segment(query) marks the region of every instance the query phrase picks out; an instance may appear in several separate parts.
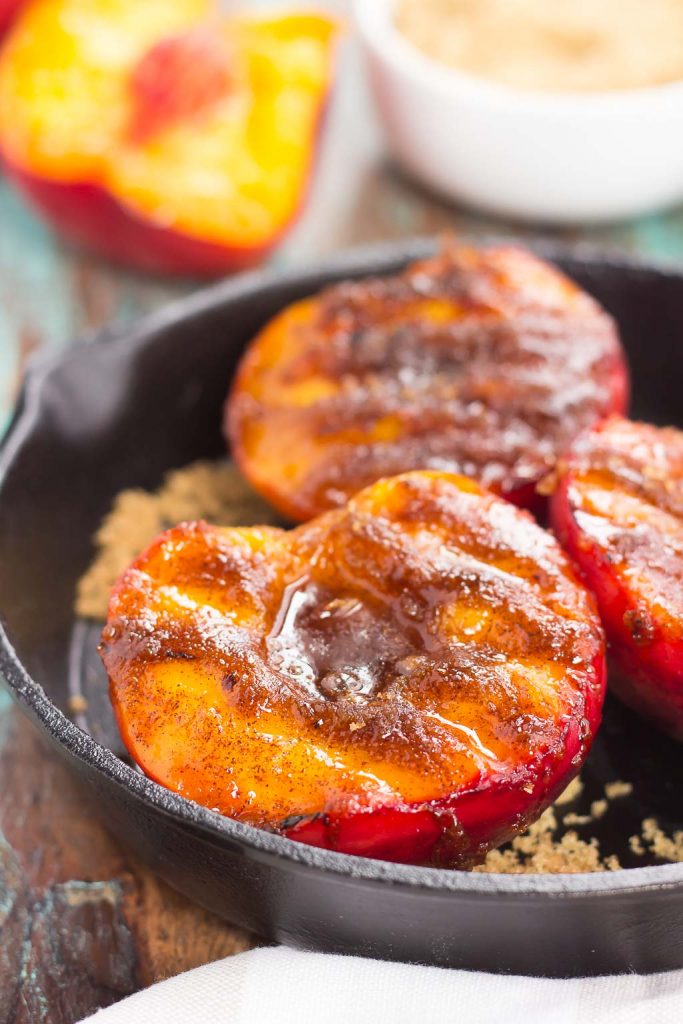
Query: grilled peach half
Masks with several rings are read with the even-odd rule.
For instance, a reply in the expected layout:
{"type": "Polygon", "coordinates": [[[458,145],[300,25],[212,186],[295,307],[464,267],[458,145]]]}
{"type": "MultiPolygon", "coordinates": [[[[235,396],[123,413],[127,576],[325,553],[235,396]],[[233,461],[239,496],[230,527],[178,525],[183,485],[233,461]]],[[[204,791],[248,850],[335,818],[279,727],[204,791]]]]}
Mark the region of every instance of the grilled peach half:
{"type": "Polygon", "coordinates": [[[615,671],[610,673],[610,685],[623,700],[677,738],[683,741],[683,433],[672,428],[661,428],[614,417],[586,433],[578,440],[562,474],[551,504],[551,516],[555,531],[595,596],[608,638],[615,671]]]}
{"type": "Polygon", "coordinates": [[[523,507],[538,504],[535,486],[582,428],[628,405],[628,373],[614,323],[595,301],[554,268],[524,250],[511,246],[477,249],[448,245],[436,257],[414,264],[396,276],[339,284],[286,308],[261,330],[243,357],[226,409],[226,431],[236,460],[252,485],[289,519],[299,522],[344,503],[354,492],[382,477],[416,469],[462,472],[523,507]]]}
{"type": "Polygon", "coordinates": [[[458,475],[417,472],[377,482],[343,506],[289,532],[274,528],[219,528],[200,522],[182,524],[159,537],[123,575],[113,593],[101,647],[119,727],[131,755],[148,775],[175,791],[231,817],[319,847],[402,862],[469,866],[533,820],[579,770],[599,722],[605,682],[603,633],[591,599],[553,537],[536,525],[531,516],[458,475]]]}

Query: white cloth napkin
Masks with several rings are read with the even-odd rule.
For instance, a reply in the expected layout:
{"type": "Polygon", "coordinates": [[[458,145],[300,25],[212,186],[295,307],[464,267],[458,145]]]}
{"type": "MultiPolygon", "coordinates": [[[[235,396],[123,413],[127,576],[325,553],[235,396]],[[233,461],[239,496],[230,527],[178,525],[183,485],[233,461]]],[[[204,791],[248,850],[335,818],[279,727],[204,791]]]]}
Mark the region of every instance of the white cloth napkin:
{"type": "Polygon", "coordinates": [[[385,1024],[499,1024],[503,1021],[527,1024],[663,1024],[683,1021],[683,971],[646,976],[632,975],[560,980],[486,974],[299,951],[284,947],[259,948],[207,965],[158,984],[86,1019],[97,1024],[385,1024]]]}

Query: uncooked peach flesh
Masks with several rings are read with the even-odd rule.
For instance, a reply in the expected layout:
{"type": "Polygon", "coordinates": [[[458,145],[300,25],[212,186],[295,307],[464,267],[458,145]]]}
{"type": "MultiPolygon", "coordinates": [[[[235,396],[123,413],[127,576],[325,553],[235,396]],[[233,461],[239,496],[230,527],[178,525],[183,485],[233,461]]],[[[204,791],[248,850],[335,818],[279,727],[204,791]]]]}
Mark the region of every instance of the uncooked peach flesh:
{"type": "Polygon", "coordinates": [[[263,260],[280,241],[304,203],[318,146],[320,128],[333,75],[336,23],[322,14],[296,12],[224,15],[208,0],[110,0],[107,4],[67,0],[37,0],[19,12],[0,53],[0,153],[6,175],[64,236],[118,261],[156,271],[214,275],[251,266],[263,260]]]}

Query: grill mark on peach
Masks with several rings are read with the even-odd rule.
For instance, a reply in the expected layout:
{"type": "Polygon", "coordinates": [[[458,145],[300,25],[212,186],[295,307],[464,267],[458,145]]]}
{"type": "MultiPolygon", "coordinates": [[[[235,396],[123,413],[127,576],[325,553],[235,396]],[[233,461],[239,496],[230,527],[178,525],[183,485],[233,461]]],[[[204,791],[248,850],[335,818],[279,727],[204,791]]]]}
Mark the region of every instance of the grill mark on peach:
{"type": "Polygon", "coordinates": [[[644,476],[635,477],[623,469],[612,467],[577,473],[575,480],[584,492],[584,500],[590,502],[590,493],[604,494],[606,499],[626,503],[630,502],[635,513],[640,505],[643,510],[639,515],[643,520],[650,521],[651,517],[658,519],[675,533],[682,533],[681,519],[683,515],[683,495],[679,493],[676,481],[683,473],[683,461],[679,467],[669,466],[665,479],[660,482],[644,476]]]}
{"type": "MultiPolygon", "coordinates": [[[[463,510],[460,520],[445,515],[437,502],[432,509],[434,517],[442,516],[444,527],[442,531],[431,530],[423,536],[408,531],[415,526],[425,526],[431,515],[424,509],[405,513],[399,508],[393,521],[379,516],[357,514],[351,504],[353,538],[345,543],[336,567],[339,576],[351,579],[361,570],[369,550],[375,550],[377,569],[372,578],[380,591],[390,590],[399,584],[439,587],[445,599],[451,590],[465,601],[479,592],[488,598],[491,603],[502,607],[522,589],[525,599],[534,602],[536,613],[540,604],[557,618],[578,618],[583,610],[576,606],[575,591],[568,562],[563,575],[556,564],[543,565],[552,540],[539,537],[525,558],[496,538],[484,533],[485,521],[479,517],[473,522],[472,510],[463,510]],[[450,528],[455,530],[457,524],[458,553],[447,552],[441,542],[450,528]],[[395,529],[399,519],[405,528],[395,529]]],[[[510,522],[516,514],[510,507],[502,521],[510,522]]],[[[454,501],[459,512],[463,507],[454,501]]]]}
{"type": "MultiPolygon", "coordinates": [[[[287,716],[295,715],[297,707],[304,711],[298,722],[318,743],[332,742],[344,748],[360,741],[371,748],[391,736],[387,761],[400,764],[409,758],[416,740],[428,746],[432,770],[444,759],[440,750],[446,745],[461,753],[464,748],[458,737],[444,737],[443,730],[436,727],[424,729],[419,712],[436,710],[435,698],[457,695],[474,702],[481,689],[481,676],[486,673],[486,656],[472,660],[471,656],[456,649],[450,659],[445,648],[434,655],[443,659],[440,681],[436,675],[430,658],[423,683],[424,699],[419,699],[420,687],[412,676],[409,683],[401,673],[395,674],[391,666],[387,678],[371,702],[365,703],[343,697],[332,702],[300,685],[300,680],[275,670],[253,632],[226,625],[214,631],[200,628],[183,608],[178,615],[165,603],[166,614],[156,620],[153,634],[141,620],[129,620],[119,623],[119,638],[116,643],[144,673],[144,665],[162,665],[181,657],[195,661],[194,674],[209,673],[219,661],[223,673],[231,677],[228,701],[231,709],[254,721],[262,717],[264,694],[268,702],[268,715],[279,708],[287,716]],[[348,727],[352,722],[364,729],[362,737],[348,727]],[[258,685],[243,682],[258,675],[258,685]],[[405,692],[408,684],[415,695],[405,692]],[[393,702],[400,694],[400,704],[393,702]]],[[[490,676],[498,667],[492,659],[489,669],[490,676]]],[[[114,644],[110,656],[117,657],[114,644]]]]}
{"type": "Polygon", "coordinates": [[[683,434],[671,428],[662,428],[612,417],[580,438],[567,460],[567,467],[552,500],[552,517],[556,530],[595,593],[608,637],[615,669],[611,681],[615,692],[634,708],[679,739],[683,737],[683,702],[681,645],[683,641],[683,434]]]}
{"type": "Polygon", "coordinates": [[[681,632],[679,621],[683,613],[683,438],[677,431],[613,421],[604,431],[597,431],[582,440],[577,449],[570,484],[571,499],[575,506],[574,516],[581,529],[605,554],[615,573],[641,592],[643,598],[672,629],[681,632]]]}

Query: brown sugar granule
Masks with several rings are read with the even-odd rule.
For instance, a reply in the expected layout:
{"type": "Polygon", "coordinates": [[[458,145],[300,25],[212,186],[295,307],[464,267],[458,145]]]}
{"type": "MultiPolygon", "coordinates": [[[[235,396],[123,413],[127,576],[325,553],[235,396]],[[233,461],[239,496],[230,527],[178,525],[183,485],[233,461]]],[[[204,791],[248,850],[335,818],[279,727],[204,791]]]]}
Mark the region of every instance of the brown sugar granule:
{"type": "Polygon", "coordinates": [[[633,791],[632,783],[618,780],[606,784],[604,788],[605,797],[606,797],[608,801],[624,797],[631,795],[633,791]]]}
{"type": "Polygon", "coordinates": [[[598,820],[604,816],[608,809],[608,799],[601,799],[599,800],[595,800],[591,803],[590,810],[590,817],[594,820],[598,820]]]}
{"type": "Polygon", "coordinates": [[[231,462],[224,460],[217,462],[199,461],[181,469],[169,472],[160,488],[155,492],[133,489],[121,492],[95,535],[96,557],[77,585],[75,612],[79,617],[102,619],[106,618],[110,590],[120,574],[157,534],[183,520],[203,519],[219,525],[238,525],[271,524],[278,522],[276,514],[249,486],[231,462]]]}
{"type": "Polygon", "coordinates": [[[643,819],[642,826],[642,837],[649,850],[656,856],[663,860],[676,863],[683,862],[683,830],[674,831],[673,836],[669,836],[660,828],[656,818],[643,819]]]}
{"type": "Polygon", "coordinates": [[[563,824],[567,826],[575,825],[580,826],[586,825],[603,817],[607,811],[609,802],[605,799],[591,801],[590,812],[585,814],[579,814],[572,812],[565,815],[563,819],[563,824]]]}
{"type": "Polygon", "coordinates": [[[593,820],[591,814],[579,814],[572,812],[564,816],[563,820],[563,824],[569,826],[573,825],[580,826],[588,824],[593,820]]]}
{"type": "Polygon", "coordinates": [[[75,714],[84,714],[88,709],[88,701],[83,695],[75,694],[68,697],[68,706],[70,711],[75,714]]]}
{"type": "Polygon", "coordinates": [[[629,838],[629,846],[632,852],[638,856],[642,856],[646,853],[646,849],[643,844],[641,837],[638,835],[634,835],[629,838]]]}

